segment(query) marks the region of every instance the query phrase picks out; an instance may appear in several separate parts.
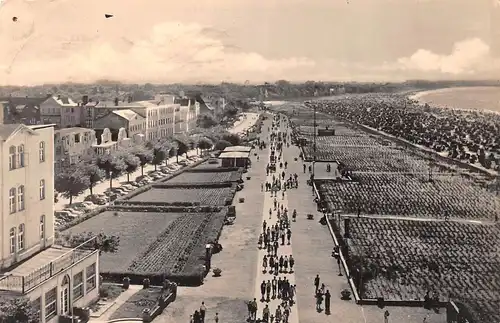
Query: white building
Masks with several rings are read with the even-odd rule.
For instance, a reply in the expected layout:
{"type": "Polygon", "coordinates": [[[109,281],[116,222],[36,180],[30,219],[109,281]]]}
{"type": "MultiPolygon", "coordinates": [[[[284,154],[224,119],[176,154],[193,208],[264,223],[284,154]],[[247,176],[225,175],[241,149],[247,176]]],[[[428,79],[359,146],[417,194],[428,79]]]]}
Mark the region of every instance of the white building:
{"type": "Polygon", "coordinates": [[[30,126],[11,124],[6,125],[0,124],[0,178],[1,192],[0,196],[1,216],[0,228],[1,232],[0,263],[0,297],[28,297],[39,310],[42,323],[56,323],[59,316],[71,314],[74,307],[83,307],[98,297],[99,275],[99,254],[92,243],[72,248],[68,248],[54,245],[54,125],[42,125],[30,126]]]}
{"type": "Polygon", "coordinates": [[[76,103],[71,98],[58,95],[59,96],[52,96],[40,104],[40,116],[43,124],[55,124],[59,128],[64,128],[84,125],[83,114],[83,107],[76,103]]]}

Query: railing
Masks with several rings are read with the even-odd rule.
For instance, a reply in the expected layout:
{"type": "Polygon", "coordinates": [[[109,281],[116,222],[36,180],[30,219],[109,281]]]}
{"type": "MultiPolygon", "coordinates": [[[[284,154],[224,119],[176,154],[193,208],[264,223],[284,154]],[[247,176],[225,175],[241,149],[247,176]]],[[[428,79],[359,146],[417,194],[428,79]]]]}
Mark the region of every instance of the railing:
{"type": "Polygon", "coordinates": [[[34,288],[55,275],[75,264],[89,257],[98,251],[97,249],[96,236],[82,243],[48,263],[26,275],[6,274],[0,278],[0,290],[4,290],[25,293],[34,288]]]}

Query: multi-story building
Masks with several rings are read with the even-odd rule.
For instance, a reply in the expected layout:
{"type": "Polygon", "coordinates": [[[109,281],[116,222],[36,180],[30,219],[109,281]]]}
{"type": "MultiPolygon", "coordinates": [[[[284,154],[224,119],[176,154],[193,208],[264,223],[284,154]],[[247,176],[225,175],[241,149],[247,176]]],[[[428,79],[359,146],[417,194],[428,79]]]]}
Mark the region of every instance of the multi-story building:
{"type": "Polygon", "coordinates": [[[58,321],[58,316],[68,315],[72,313],[74,307],[84,307],[98,297],[99,275],[99,251],[94,248],[93,244],[86,244],[73,248],[54,245],[54,125],[44,125],[28,126],[20,124],[2,124],[0,128],[0,187],[1,220],[0,225],[1,234],[0,263],[0,295],[4,298],[12,298],[27,297],[32,301],[32,305],[39,310],[41,323],[54,323],[58,321]]]}
{"type": "Polygon", "coordinates": [[[63,128],[81,126],[84,124],[83,119],[83,107],[79,104],[75,103],[71,98],[59,96],[52,96],[48,98],[40,104],[40,111],[42,122],[45,124],[55,124],[57,128],[63,128]]]}
{"type": "Polygon", "coordinates": [[[123,109],[121,110],[114,110],[110,113],[104,116],[97,119],[93,122],[94,129],[102,130],[106,128],[109,128],[111,132],[115,132],[118,133],[119,129],[124,128],[127,133],[127,137],[132,139],[136,139],[143,136],[146,132],[147,127],[146,118],[141,115],[130,109],[123,109]]]}
{"type": "Polygon", "coordinates": [[[10,97],[0,98],[0,101],[4,102],[4,113],[3,124],[17,124],[34,125],[41,124],[40,104],[49,97],[18,97],[8,96],[10,97]]]}
{"type": "Polygon", "coordinates": [[[146,140],[152,140],[168,136],[174,134],[174,121],[175,109],[179,107],[179,104],[174,104],[172,96],[171,100],[159,97],[151,101],[130,102],[126,101],[122,102],[117,99],[113,102],[89,102],[84,105],[85,123],[88,128],[99,129],[104,129],[106,128],[116,130],[122,128],[127,130],[129,138],[135,141],[138,134],[144,135],[146,140]],[[133,115],[130,111],[134,112],[137,115],[133,115]]]}
{"type": "Polygon", "coordinates": [[[97,144],[96,135],[94,130],[85,128],[74,127],[70,128],[67,128],[56,130],[54,135],[55,159],[55,167],[56,173],[66,167],[78,163],[84,155],[90,152],[93,146],[97,144]]]}
{"type": "Polygon", "coordinates": [[[178,121],[176,124],[176,132],[188,133],[190,131],[196,128],[197,122],[198,117],[200,113],[200,103],[194,99],[185,97],[180,97],[175,99],[175,103],[180,104],[178,121]]]}

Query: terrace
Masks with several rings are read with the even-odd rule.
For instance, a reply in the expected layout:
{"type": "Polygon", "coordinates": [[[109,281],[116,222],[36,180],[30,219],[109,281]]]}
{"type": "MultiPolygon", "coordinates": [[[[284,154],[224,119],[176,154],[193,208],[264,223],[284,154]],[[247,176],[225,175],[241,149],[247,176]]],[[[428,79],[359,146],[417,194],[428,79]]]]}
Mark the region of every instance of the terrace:
{"type": "Polygon", "coordinates": [[[44,250],[13,268],[8,272],[3,273],[0,279],[0,294],[3,292],[12,292],[24,294],[35,288],[51,278],[56,276],[61,272],[86,259],[94,255],[100,251],[96,249],[95,237],[85,242],[74,248],[70,248],[62,246],[52,246],[44,250]]]}

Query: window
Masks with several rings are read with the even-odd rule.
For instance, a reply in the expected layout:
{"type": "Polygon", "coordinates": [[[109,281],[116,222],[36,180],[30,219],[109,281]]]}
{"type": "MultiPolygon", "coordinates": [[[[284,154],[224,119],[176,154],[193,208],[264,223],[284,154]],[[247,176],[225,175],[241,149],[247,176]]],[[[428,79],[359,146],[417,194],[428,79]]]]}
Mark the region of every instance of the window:
{"type": "Polygon", "coordinates": [[[75,301],[82,297],[84,293],[83,276],[83,271],[80,272],[74,275],[73,280],[73,300],[75,301]]]}
{"type": "Polygon", "coordinates": [[[17,191],[17,195],[18,209],[19,211],[24,210],[25,206],[24,193],[24,186],[22,185],[18,187],[17,191]]]}
{"type": "Polygon", "coordinates": [[[79,143],[80,141],[80,134],[75,134],[74,139],[75,143],[79,143]]]}
{"type": "Polygon", "coordinates": [[[45,198],[45,180],[43,179],[41,180],[40,181],[39,190],[40,200],[44,200],[45,198]]]}
{"type": "Polygon", "coordinates": [[[13,254],[16,252],[16,229],[15,227],[10,229],[10,253],[13,254]]]}
{"type": "Polygon", "coordinates": [[[39,143],[39,162],[42,163],[40,162],[45,162],[45,141],[44,143],[43,141],[39,143]]]}
{"type": "Polygon", "coordinates": [[[96,285],[96,264],[94,263],[86,268],[86,291],[87,293],[92,290],[95,289],[96,285]]]}
{"type": "Polygon", "coordinates": [[[10,146],[9,151],[9,170],[17,169],[16,168],[16,147],[14,146],[10,146]]]}
{"type": "Polygon", "coordinates": [[[23,146],[22,144],[17,147],[17,163],[18,167],[23,167],[25,166],[24,151],[24,144],[23,146]]]}
{"type": "Polygon", "coordinates": [[[25,226],[24,224],[20,224],[18,230],[18,251],[24,250],[25,242],[24,238],[25,232],[25,226]]]}
{"type": "Polygon", "coordinates": [[[11,188],[9,191],[9,209],[11,214],[16,212],[16,190],[15,188],[11,188]]]}
{"type": "Polygon", "coordinates": [[[57,310],[57,293],[56,288],[52,288],[54,289],[48,291],[45,295],[45,320],[48,321],[54,317],[56,316],[57,310]]]}
{"type": "Polygon", "coordinates": [[[39,225],[40,229],[40,240],[44,240],[45,238],[45,215],[41,215],[40,217],[40,221],[39,225]]]}

